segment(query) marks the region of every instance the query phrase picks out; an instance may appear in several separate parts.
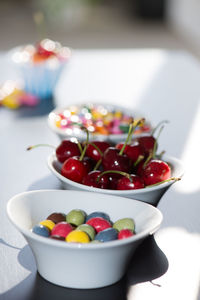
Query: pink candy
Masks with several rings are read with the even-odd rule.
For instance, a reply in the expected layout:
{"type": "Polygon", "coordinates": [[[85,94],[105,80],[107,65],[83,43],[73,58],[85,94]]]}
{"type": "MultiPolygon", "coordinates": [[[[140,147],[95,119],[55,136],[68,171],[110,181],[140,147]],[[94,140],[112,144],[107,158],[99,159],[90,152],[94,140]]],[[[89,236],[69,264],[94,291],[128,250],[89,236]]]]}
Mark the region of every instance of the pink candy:
{"type": "Polygon", "coordinates": [[[104,230],[108,228],[111,228],[112,227],[110,222],[106,220],[101,217],[95,217],[90,219],[85,223],[91,226],[95,229],[97,233],[104,230]]]}

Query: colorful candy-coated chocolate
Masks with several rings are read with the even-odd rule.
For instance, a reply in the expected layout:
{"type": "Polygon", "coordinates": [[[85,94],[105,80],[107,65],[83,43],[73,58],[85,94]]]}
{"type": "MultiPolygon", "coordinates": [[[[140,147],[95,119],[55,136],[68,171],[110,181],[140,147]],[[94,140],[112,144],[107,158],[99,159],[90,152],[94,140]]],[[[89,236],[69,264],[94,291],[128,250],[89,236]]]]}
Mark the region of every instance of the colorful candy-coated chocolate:
{"type": "MultiPolygon", "coordinates": [[[[120,134],[127,133],[129,129],[129,125],[133,122],[133,116],[127,114],[120,110],[114,110],[116,109],[111,110],[101,105],[87,104],[89,105],[82,105],[69,107],[63,110],[62,114],[63,118],[59,117],[62,113],[54,113],[54,122],[55,126],[64,129],[69,128],[73,131],[74,129],[81,131],[80,125],[86,127],[88,131],[94,134],[100,134],[104,135],[115,134],[120,134]]],[[[141,133],[145,131],[150,131],[150,127],[145,124],[141,125],[136,128],[137,133],[141,133]]]]}
{"type": "Polygon", "coordinates": [[[104,230],[97,233],[96,237],[95,235],[95,240],[98,240],[102,242],[106,242],[116,240],[118,239],[118,231],[116,229],[112,228],[108,228],[104,230]]]}
{"type": "Polygon", "coordinates": [[[49,220],[44,220],[40,222],[41,225],[46,226],[49,230],[50,232],[52,230],[55,225],[55,223],[53,221],[49,220]]]}
{"type": "Polygon", "coordinates": [[[65,239],[66,239],[66,242],[73,243],[89,243],[90,241],[90,239],[87,233],[83,231],[75,230],[71,232],[70,232],[65,239]]]}
{"type": "Polygon", "coordinates": [[[42,236],[51,238],[51,239],[64,241],[74,243],[90,243],[95,244],[107,242],[119,239],[124,239],[133,236],[135,233],[135,224],[133,218],[126,218],[118,219],[113,225],[113,223],[108,214],[102,211],[95,211],[91,213],[86,216],[86,212],[81,209],[73,209],[66,214],[57,212],[50,214],[47,218],[43,220],[32,228],[32,232],[42,236]],[[64,219],[66,221],[59,221],[64,219]]]}
{"type": "Polygon", "coordinates": [[[98,211],[94,211],[96,212],[93,212],[89,214],[88,215],[86,218],[86,222],[90,219],[96,217],[100,217],[110,222],[110,218],[109,215],[104,212],[98,211]]]}
{"type": "Polygon", "coordinates": [[[53,228],[51,232],[51,235],[56,235],[61,236],[65,238],[73,229],[73,227],[71,226],[72,225],[66,222],[59,222],[61,223],[57,223],[53,228]]]}
{"type": "Polygon", "coordinates": [[[118,235],[118,239],[124,239],[130,237],[134,235],[133,231],[132,231],[129,229],[121,229],[123,230],[119,231],[118,235]]]}
{"type": "Polygon", "coordinates": [[[123,229],[128,229],[132,231],[134,231],[135,227],[135,226],[134,222],[132,218],[123,218],[118,220],[113,224],[113,228],[115,228],[118,232],[122,230],[123,229]]]}
{"type": "Polygon", "coordinates": [[[95,232],[94,228],[91,226],[87,224],[83,224],[79,225],[76,229],[76,230],[82,231],[87,233],[90,238],[91,241],[94,240],[96,232],[95,234],[95,232]]]}
{"type": "Polygon", "coordinates": [[[36,225],[32,228],[32,232],[33,232],[38,235],[45,237],[49,237],[50,233],[49,229],[45,226],[40,224],[41,225],[36,225]]]}
{"type": "Polygon", "coordinates": [[[78,226],[84,223],[86,215],[86,214],[83,210],[77,209],[73,209],[75,210],[71,210],[66,216],[66,221],[71,224],[77,226],[78,226]]]}
{"type": "Polygon", "coordinates": [[[106,229],[112,227],[110,222],[100,217],[95,217],[90,219],[85,223],[91,225],[95,230],[97,233],[106,229]]]}
{"type": "Polygon", "coordinates": [[[51,214],[47,217],[47,220],[51,220],[52,221],[56,224],[60,222],[66,221],[66,215],[62,213],[59,213],[55,212],[51,214]]]}

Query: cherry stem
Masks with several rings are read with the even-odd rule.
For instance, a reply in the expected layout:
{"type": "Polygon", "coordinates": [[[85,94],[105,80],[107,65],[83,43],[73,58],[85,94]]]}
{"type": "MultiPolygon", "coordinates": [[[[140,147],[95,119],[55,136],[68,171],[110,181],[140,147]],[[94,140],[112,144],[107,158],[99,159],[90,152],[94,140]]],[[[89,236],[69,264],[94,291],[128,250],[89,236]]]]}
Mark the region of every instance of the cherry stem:
{"type": "Polygon", "coordinates": [[[155,140],[153,149],[149,154],[146,160],[143,165],[143,169],[144,169],[150,160],[155,158],[156,156],[156,152],[158,144],[158,139],[164,127],[164,125],[160,128],[157,138],[155,140]]]}
{"type": "Polygon", "coordinates": [[[80,152],[81,154],[83,150],[80,142],[78,141],[77,144],[80,152]]]}
{"type": "Polygon", "coordinates": [[[164,183],[172,181],[176,182],[177,181],[181,180],[181,178],[179,177],[171,177],[171,178],[158,182],[154,184],[145,186],[145,188],[147,188],[157,186],[164,183]]]}
{"type": "Polygon", "coordinates": [[[122,155],[127,144],[129,144],[131,140],[133,134],[137,126],[139,126],[139,125],[144,123],[145,119],[143,118],[139,120],[138,120],[134,126],[134,123],[132,123],[130,124],[128,134],[126,139],[124,143],[122,148],[121,149],[119,153],[119,155],[122,155]]]}
{"type": "Polygon", "coordinates": [[[112,173],[116,174],[119,174],[126,177],[131,180],[131,178],[130,174],[122,171],[112,170],[105,170],[107,171],[103,171],[99,176],[98,174],[97,181],[98,184],[100,179],[103,175],[112,173]]]}
{"type": "Polygon", "coordinates": [[[88,144],[89,138],[89,133],[87,129],[88,128],[82,127],[81,128],[85,131],[86,131],[87,136],[84,148],[80,156],[79,161],[82,161],[84,157],[88,144]]]}
{"type": "Polygon", "coordinates": [[[163,150],[161,153],[156,155],[156,156],[158,159],[162,159],[162,158],[166,151],[163,150]]]}
{"type": "Polygon", "coordinates": [[[98,169],[102,162],[102,159],[99,159],[96,164],[93,170],[94,170],[94,171],[98,169]]]}
{"type": "Polygon", "coordinates": [[[167,120],[164,120],[160,121],[157,125],[157,126],[152,129],[151,134],[153,136],[158,128],[163,124],[169,123],[169,121],[167,120]]]}
{"type": "Polygon", "coordinates": [[[158,133],[157,137],[154,144],[153,151],[153,159],[155,157],[158,144],[158,138],[159,138],[162,131],[164,127],[164,124],[160,129],[158,133]]]}
{"type": "Polygon", "coordinates": [[[28,151],[38,147],[50,147],[56,149],[56,147],[52,145],[48,144],[39,144],[35,145],[27,147],[26,151],[27,149],[28,151]]]}
{"type": "Polygon", "coordinates": [[[152,150],[149,154],[142,167],[144,169],[148,163],[153,157],[153,152],[152,150]]]}
{"type": "Polygon", "coordinates": [[[144,156],[143,155],[139,155],[137,159],[134,163],[135,164],[133,164],[135,168],[144,158],[144,156]]]}

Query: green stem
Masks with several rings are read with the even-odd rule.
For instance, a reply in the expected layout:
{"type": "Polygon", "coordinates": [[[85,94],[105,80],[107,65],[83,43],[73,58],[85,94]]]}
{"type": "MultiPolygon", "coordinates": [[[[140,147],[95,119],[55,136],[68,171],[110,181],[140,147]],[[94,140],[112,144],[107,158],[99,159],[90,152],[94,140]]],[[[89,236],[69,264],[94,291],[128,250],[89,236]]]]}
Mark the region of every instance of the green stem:
{"type": "Polygon", "coordinates": [[[99,159],[96,164],[93,170],[94,170],[94,171],[98,169],[102,162],[102,159],[99,159]]]}
{"type": "Polygon", "coordinates": [[[126,139],[124,143],[122,148],[121,149],[119,153],[119,155],[122,155],[127,144],[130,143],[130,142],[132,138],[132,136],[137,126],[139,126],[139,125],[144,123],[145,119],[143,118],[139,120],[138,121],[135,125],[132,123],[130,124],[128,134],[126,139]]]}
{"type": "Polygon", "coordinates": [[[100,179],[103,175],[112,173],[117,174],[119,174],[128,178],[128,179],[132,179],[131,178],[130,174],[122,171],[112,170],[105,170],[107,171],[103,171],[97,178],[97,183],[98,183],[100,179]]]}
{"type": "Polygon", "coordinates": [[[157,186],[159,185],[170,181],[174,181],[175,182],[181,180],[181,178],[179,177],[172,177],[170,178],[157,183],[150,185],[145,186],[145,188],[147,188],[157,186]]]}
{"type": "Polygon", "coordinates": [[[153,149],[152,154],[152,158],[155,158],[157,149],[158,147],[158,138],[159,138],[162,131],[164,127],[164,124],[160,129],[158,133],[157,138],[155,140],[153,149]]]}
{"type": "Polygon", "coordinates": [[[161,160],[166,151],[163,150],[160,154],[156,155],[157,158],[161,160]]]}
{"type": "Polygon", "coordinates": [[[135,161],[134,166],[135,168],[144,158],[144,156],[143,155],[139,155],[137,160],[135,161]]]}
{"type": "Polygon", "coordinates": [[[86,131],[87,136],[85,144],[83,151],[82,151],[80,156],[79,161],[82,161],[84,157],[88,144],[89,138],[89,133],[87,129],[88,128],[82,127],[82,129],[86,131]]]}
{"type": "Polygon", "coordinates": [[[27,149],[28,151],[38,147],[50,147],[56,149],[56,147],[52,145],[46,144],[38,144],[36,145],[27,147],[26,151],[27,149]]]}
{"type": "Polygon", "coordinates": [[[78,141],[77,144],[80,152],[81,154],[83,150],[80,142],[78,141]]]}
{"type": "Polygon", "coordinates": [[[164,121],[160,121],[157,125],[157,126],[152,129],[151,135],[153,136],[158,128],[163,124],[169,123],[169,121],[167,120],[162,120],[164,121]]]}
{"type": "Polygon", "coordinates": [[[150,152],[147,158],[144,163],[142,168],[144,169],[148,163],[153,157],[153,152],[150,152]]]}

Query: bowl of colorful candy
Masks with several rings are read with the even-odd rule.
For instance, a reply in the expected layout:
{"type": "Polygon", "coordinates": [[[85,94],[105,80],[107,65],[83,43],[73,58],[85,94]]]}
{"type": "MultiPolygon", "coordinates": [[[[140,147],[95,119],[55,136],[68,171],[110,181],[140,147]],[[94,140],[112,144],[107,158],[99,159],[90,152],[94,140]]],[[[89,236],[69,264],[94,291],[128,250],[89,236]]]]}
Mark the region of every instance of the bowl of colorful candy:
{"type": "Polygon", "coordinates": [[[34,45],[32,44],[18,47],[10,51],[9,55],[15,66],[19,72],[24,82],[24,90],[29,93],[34,95],[41,99],[47,99],[52,97],[55,87],[66,64],[69,60],[71,56],[71,50],[67,47],[63,47],[59,42],[48,39],[45,39],[34,45]]]}
{"type": "MultiPolygon", "coordinates": [[[[129,129],[129,125],[134,121],[136,123],[141,116],[137,111],[137,113],[127,108],[120,106],[112,104],[93,103],[89,102],[87,103],[77,104],[62,108],[56,108],[49,114],[48,119],[48,124],[51,130],[59,136],[59,138],[64,139],[74,137],[81,141],[86,140],[86,134],[82,127],[86,128],[90,134],[90,140],[95,140],[116,142],[124,140],[126,137],[129,129]]],[[[151,131],[151,127],[150,122],[146,121],[142,124],[138,125],[135,131],[135,135],[140,135],[151,131]]]]}
{"type": "Polygon", "coordinates": [[[38,271],[41,276],[50,282],[64,287],[85,289],[94,288],[98,288],[110,285],[118,281],[124,276],[129,262],[139,244],[148,236],[154,234],[159,228],[162,221],[162,214],[157,208],[142,202],[135,200],[96,193],[77,191],[51,190],[39,190],[21,193],[13,197],[8,201],[7,208],[7,215],[12,223],[24,237],[31,248],[35,258],[38,271]]]}

